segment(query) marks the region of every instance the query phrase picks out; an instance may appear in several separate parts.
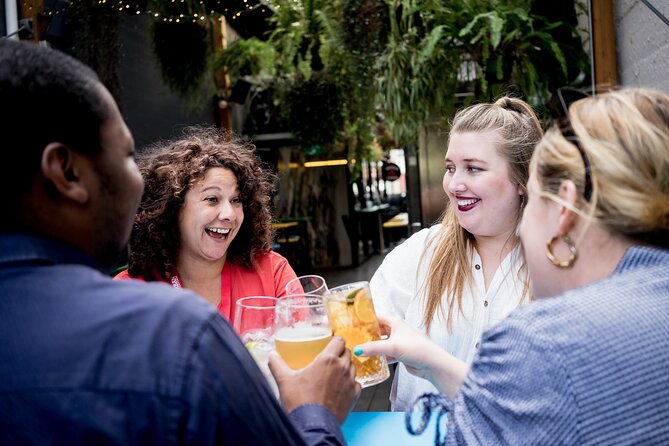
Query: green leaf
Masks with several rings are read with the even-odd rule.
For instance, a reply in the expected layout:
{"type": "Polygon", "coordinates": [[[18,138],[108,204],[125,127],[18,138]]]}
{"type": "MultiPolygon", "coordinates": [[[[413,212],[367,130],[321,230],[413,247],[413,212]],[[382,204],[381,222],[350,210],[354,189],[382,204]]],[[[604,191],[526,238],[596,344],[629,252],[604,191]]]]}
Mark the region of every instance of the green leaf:
{"type": "Polygon", "coordinates": [[[458,33],[459,37],[463,37],[470,33],[473,27],[476,23],[481,17],[481,15],[476,15],[478,16],[475,16],[473,20],[472,20],[458,33]]]}
{"type": "Polygon", "coordinates": [[[501,32],[505,22],[497,13],[498,12],[494,11],[487,14],[487,18],[490,22],[491,36],[491,43],[493,48],[497,48],[500,42],[501,38],[501,32]]]}
{"type": "Polygon", "coordinates": [[[435,47],[439,42],[443,34],[445,27],[442,25],[440,25],[431,30],[426,40],[425,46],[421,50],[418,59],[418,63],[422,65],[425,61],[432,58],[434,51],[435,47]]]}
{"type": "Polygon", "coordinates": [[[510,14],[513,14],[520,18],[522,21],[526,21],[526,22],[531,20],[528,15],[527,10],[520,8],[515,8],[510,11],[510,14]]]}
{"type": "MultiPolygon", "coordinates": [[[[488,21],[489,27],[490,40],[485,45],[489,44],[494,50],[498,46],[501,40],[501,32],[505,22],[498,14],[496,11],[479,14],[462,29],[458,34],[460,37],[464,37],[471,32],[474,26],[480,19],[488,21]]],[[[484,26],[482,26],[474,37],[470,39],[469,43],[474,44],[480,40],[486,35],[488,28],[484,26]]]]}
{"type": "Polygon", "coordinates": [[[550,40],[549,44],[554,56],[558,61],[562,70],[562,72],[566,79],[568,75],[567,64],[564,55],[558,44],[554,40],[550,40]]]}
{"type": "Polygon", "coordinates": [[[499,81],[503,79],[503,59],[502,55],[498,55],[495,62],[496,68],[496,77],[499,81]]]}

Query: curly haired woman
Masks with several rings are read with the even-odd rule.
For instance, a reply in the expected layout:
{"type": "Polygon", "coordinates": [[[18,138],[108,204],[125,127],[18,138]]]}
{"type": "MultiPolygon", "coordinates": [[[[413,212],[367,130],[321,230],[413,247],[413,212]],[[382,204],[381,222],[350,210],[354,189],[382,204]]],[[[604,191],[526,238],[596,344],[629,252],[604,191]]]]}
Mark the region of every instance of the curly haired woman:
{"type": "Polygon", "coordinates": [[[271,175],[263,170],[253,148],[229,134],[213,128],[189,127],[181,138],[152,145],[139,157],[138,162],[145,181],[145,189],[134,224],[129,245],[129,268],[116,275],[117,279],[137,278],[148,281],[162,281],[193,290],[217,307],[224,316],[232,321],[236,301],[241,297],[259,295],[284,296],[286,283],[297,276],[285,258],[271,250],[273,235],[270,208],[271,175]]]}

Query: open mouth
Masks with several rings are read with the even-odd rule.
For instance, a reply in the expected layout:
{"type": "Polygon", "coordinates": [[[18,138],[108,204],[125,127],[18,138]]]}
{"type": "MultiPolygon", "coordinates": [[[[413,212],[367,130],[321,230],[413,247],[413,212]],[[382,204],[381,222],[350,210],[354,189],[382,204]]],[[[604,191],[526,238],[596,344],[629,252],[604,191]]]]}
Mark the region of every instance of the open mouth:
{"type": "Polygon", "coordinates": [[[230,234],[231,230],[230,228],[205,228],[205,231],[210,237],[221,240],[225,240],[228,236],[230,234]]]}
{"type": "Polygon", "coordinates": [[[480,201],[480,199],[458,199],[457,202],[458,210],[462,212],[465,212],[470,210],[474,208],[480,201]]]}

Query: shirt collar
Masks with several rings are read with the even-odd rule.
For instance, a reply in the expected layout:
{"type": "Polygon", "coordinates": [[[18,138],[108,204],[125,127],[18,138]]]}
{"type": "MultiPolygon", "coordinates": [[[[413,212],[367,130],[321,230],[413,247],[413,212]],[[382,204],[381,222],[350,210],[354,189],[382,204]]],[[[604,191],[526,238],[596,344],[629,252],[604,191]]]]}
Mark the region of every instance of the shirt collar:
{"type": "Polygon", "coordinates": [[[625,254],[615,269],[614,274],[618,274],[623,272],[641,267],[647,267],[665,264],[669,261],[669,251],[664,249],[654,247],[638,245],[632,245],[625,253],[625,254]]]}
{"type": "Polygon", "coordinates": [[[2,233],[0,236],[0,266],[6,266],[12,264],[37,264],[48,265],[68,263],[71,264],[83,264],[105,273],[107,272],[94,259],[80,251],[68,245],[56,240],[44,238],[26,234],[16,233],[2,233]]]}

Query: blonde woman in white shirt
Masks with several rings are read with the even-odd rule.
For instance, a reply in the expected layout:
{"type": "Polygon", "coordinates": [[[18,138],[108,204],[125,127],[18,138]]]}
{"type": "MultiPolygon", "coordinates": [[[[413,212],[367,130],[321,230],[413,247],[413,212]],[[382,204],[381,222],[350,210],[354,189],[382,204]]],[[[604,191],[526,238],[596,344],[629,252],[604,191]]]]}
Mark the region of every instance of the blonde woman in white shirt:
{"type": "MultiPolygon", "coordinates": [[[[388,254],[371,280],[371,290],[378,315],[400,317],[459,359],[469,363],[473,360],[483,331],[507,316],[518,305],[529,298],[528,278],[516,231],[520,220],[525,199],[529,163],[534,147],[542,135],[541,126],[531,107],[519,98],[504,97],[493,103],[477,104],[459,111],[454,117],[448,141],[443,186],[449,201],[440,223],[418,232],[388,254]]],[[[408,373],[403,364],[399,364],[390,398],[393,411],[404,411],[423,393],[437,391],[431,383],[408,373]]]]}

